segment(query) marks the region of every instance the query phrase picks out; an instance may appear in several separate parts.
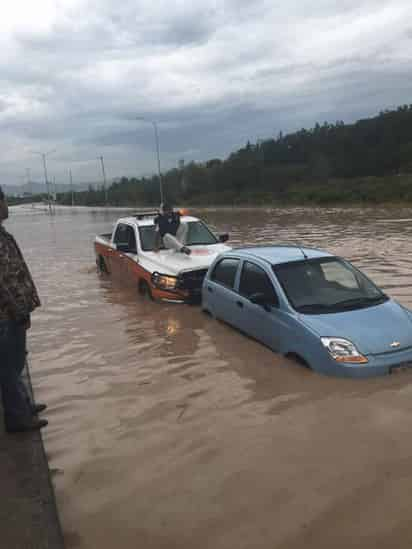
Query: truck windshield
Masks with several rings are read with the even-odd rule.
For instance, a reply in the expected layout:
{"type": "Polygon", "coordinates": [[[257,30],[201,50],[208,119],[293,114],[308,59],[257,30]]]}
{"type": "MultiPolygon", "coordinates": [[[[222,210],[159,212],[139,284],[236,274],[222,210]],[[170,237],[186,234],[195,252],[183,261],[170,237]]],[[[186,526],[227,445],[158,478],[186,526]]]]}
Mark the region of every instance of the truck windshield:
{"type": "Polygon", "coordinates": [[[388,300],[387,296],[364,275],[349,263],[339,258],[334,257],[330,258],[311,259],[293,262],[273,266],[274,271],[286,294],[292,306],[299,312],[307,314],[317,314],[334,313],[363,308],[373,306],[388,300]]]}
{"type": "MultiPolygon", "coordinates": [[[[188,235],[186,245],[210,245],[218,243],[217,239],[204,223],[200,221],[187,222],[188,228],[188,235]]],[[[155,240],[155,225],[150,225],[148,226],[143,226],[139,227],[140,238],[143,251],[153,251],[155,240]]]]}

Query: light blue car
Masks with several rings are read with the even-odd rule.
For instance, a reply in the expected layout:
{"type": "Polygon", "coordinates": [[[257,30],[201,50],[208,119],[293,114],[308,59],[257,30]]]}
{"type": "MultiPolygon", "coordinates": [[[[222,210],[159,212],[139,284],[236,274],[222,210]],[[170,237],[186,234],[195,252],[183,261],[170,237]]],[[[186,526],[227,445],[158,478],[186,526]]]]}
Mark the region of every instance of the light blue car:
{"type": "Polygon", "coordinates": [[[210,267],[204,281],[202,289],[202,308],[213,316],[226,322],[278,352],[299,359],[316,372],[330,375],[350,377],[366,377],[386,374],[412,367],[412,312],[387,296],[364,275],[347,261],[320,250],[287,246],[268,246],[237,249],[220,255],[210,267]]]}

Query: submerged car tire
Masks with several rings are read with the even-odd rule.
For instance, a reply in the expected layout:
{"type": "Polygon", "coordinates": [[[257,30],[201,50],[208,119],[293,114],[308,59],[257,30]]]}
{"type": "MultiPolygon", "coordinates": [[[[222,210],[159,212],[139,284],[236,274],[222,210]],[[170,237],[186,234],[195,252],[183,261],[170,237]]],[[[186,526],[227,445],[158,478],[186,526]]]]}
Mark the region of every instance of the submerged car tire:
{"type": "Polygon", "coordinates": [[[100,255],[96,261],[99,272],[104,274],[108,274],[109,272],[106,265],[104,258],[100,255]]]}
{"type": "Polygon", "coordinates": [[[153,295],[150,287],[146,280],[142,279],[139,281],[138,290],[140,295],[148,298],[152,301],[154,301],[153,295]]]}
{"type": "Polygon", "coordinates": [[[203,305],[201,309],[203,314],[211,318],[211,319],[216,319],[215,315],[211,312],[209,308],[204,308],[203,305]]]}

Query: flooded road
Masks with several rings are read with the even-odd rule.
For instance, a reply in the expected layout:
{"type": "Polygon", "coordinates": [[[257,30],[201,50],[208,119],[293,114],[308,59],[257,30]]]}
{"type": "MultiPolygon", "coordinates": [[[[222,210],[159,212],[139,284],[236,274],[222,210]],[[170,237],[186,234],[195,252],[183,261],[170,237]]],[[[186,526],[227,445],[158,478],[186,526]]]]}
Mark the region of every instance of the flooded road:
{"type": "MultiPolygon", "coordinates": [[[[43,308],[34,315],[30,341],[32,377],[38,401],[48,401],[50,424],[44,436],[68,549],[273,549],[410,548],[412,544],[412,373],[369,380],[343,380],[318,376],[203,314],[197,307],[150,303],[109,278],[96,275],[92,243],[95,234],[109,230],[118,212],[59,212],[52,220],[44,214],[15,210],[6,226],[20,241],[42,296],[43,308]]],[[[200,215],[220,231],[231,232],[231,244],[278,242],[320,246],[350,259],[402,304],[412,307],[411,254],[412,210],[359,209],[203,211],[200,215]]]]}

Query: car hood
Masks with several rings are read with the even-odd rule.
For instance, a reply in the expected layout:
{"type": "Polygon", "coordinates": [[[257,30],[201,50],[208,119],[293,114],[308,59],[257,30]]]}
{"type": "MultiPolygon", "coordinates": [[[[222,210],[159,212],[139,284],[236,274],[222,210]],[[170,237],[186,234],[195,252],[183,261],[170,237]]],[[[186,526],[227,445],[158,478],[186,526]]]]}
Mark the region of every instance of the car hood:
{"type": "Polygon", "coordinates": [[[377,354],[396,351],[412,346],[412,314],[391,299],[382,304],[366,308],[330,314],[314,315],[300,315],[300,319],[320,336],[329,337],[339,337],[347,339],[354,343],[360,352],[364,354],[377,354]],[[391,347],[393,342],[398,342],[399,346],[391,347]]]}
{"type": "Polygon", "coordinates": [[[208,269],[218,254],[231,250],[231,248],[223,244],[215,244],[213,245],[206,245],[190,246],[191,252],[190,256],[184,254],[173,250],[162,250],[158,252],[142,252],[139,257],[139,263],[146,269],[151,272],[156,272],[176,276],[184,272],[195,270],[208,269]]]}

